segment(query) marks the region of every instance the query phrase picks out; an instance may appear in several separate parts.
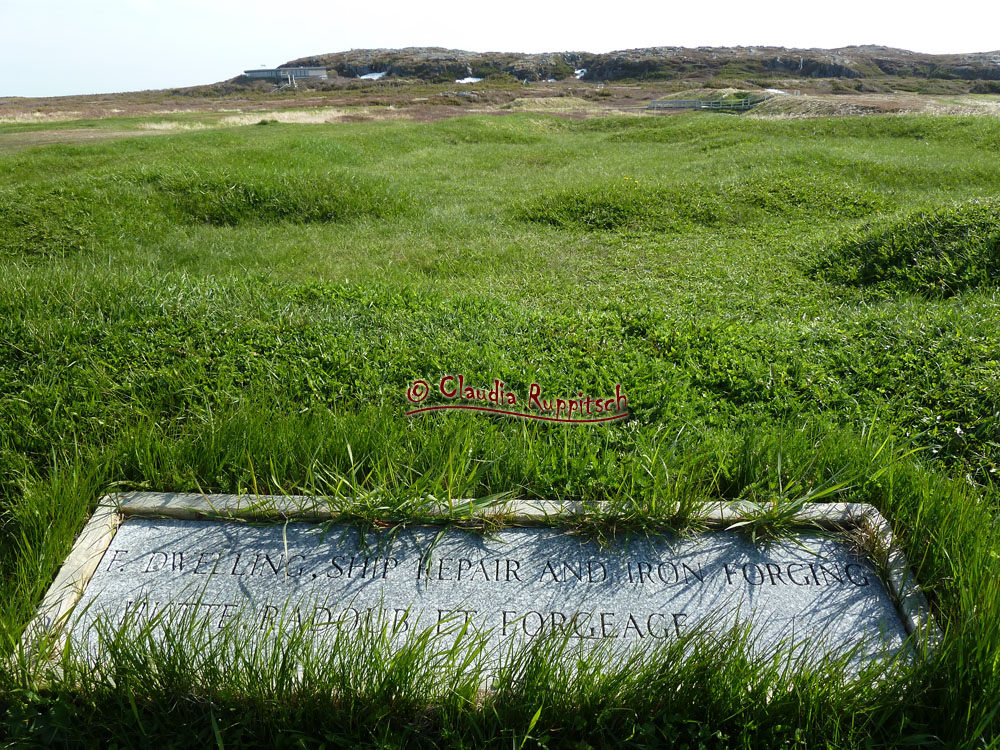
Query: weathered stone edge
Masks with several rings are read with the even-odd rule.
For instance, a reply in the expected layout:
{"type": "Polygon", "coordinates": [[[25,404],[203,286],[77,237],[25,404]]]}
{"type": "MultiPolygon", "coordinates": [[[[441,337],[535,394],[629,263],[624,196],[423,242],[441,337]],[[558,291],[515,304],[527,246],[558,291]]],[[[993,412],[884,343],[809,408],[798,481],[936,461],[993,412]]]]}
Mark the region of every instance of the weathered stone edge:
{"type": "MultiPolygon", "coordinates": [[[[124,516],[165,517],[183,520],[214,519],[326,521],[338,517],[351,509],[347,501],[329,501],[311,496],[241,495],[206,495],[191,493],[168,493],[134,492],[107,496],[101,502],[111,502],[124,516]]],[[[503,520],[514,523],[533,524],[544,523],[555,518],[581,516],[595,507],[576,501],[527,500],[520,499],[496,500],[457,499],[451,502],[440,501],[436,504],[415,504],[413,509],[426,517],[454,520],[503,520]]],[[[859,516],[876,510],[866,505],[847,503],[818,503],[804,506],[803,510],[795,515],[793,523],[832,529],[856,526],[859,516]]],[[[695,517],[711,527],[754,518],[761,510],[750,502],[720,502],[704,503],[695,517]]]]}
{"type": "Polygon", "coordinates": [[[904,553],[895,540],[890,524],[872,505],[858,504],[864,510],[858,530],[866,532],[867,539],[860,540],[863,546],[868,549],[882,569],[881,573],[887,582],[908,633],[914,636],[917,646],[929,654],[941,644],[944,635],[932,617],[928,602],[911,571],[904,553]]]}
{"type": "Polygon", "coordinates": [[[58,637],[60,646],[65,635],[64,627],[122,522],[124,517],[105,498],[92,515],[75,541],[70,552],[49,588],[33,619],[24,630],[21,641],[27,648],[37,645],[40,639],[58,637]]]}
{"type": "MultiPolygon", "coordinates": [[[[216,519],[243,520],[284,520],[325,521],[340,515],[341,509],[319,498],[304,496],[254,496],[135,492],[105,496],[77,539],[21,641],[28,643],[43,635],[58,636],[123,520],[129,517],[163,517],[181,520],[216,519]]],[[[941,633],[931,616],[927,601],[910,570],[903,552],[895,542],[890,525],[872,505],[854,503],[806,504],[791,520],[792,524],[838,531],[860,531],[863,543],[880,565],[908,633],[929,653],[940,643],[941,633]]],[[[418,506],[426,516],[452,520],[503,519],[513,523],[538,524],[561,517],[583,515],[589,507],[577,501],[534,501],[513,499],[499,502],[459,500],[434,506],[418,506]]],[[[754,504],[717,502],[703,505],[697,519],[712,527],[722,527],[753,518],[760,511],[754,504]]]]}

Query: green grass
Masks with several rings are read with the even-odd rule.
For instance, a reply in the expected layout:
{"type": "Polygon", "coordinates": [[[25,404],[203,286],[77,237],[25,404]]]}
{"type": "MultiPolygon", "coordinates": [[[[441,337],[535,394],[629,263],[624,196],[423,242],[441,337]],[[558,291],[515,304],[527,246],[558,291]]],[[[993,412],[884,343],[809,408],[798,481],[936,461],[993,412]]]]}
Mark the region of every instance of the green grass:
{"type": "Polygon", "coordinates": [[[543,658],[485,700],[444,660],[435,679],[413,680],[378,651],[339,657],[280,686],[255,684],[247,667],[209,674],[191,667],[189,654],[117,649],[112,679],[68,666],[65,678],[47,684],[16,665],[0,667],[0,737],[15,745],[30,736],[94,745],[229,743],[515,744],[701,743],[707,746],[892,745],[906,740],[969,747],[996,746],[1000,720],[1000,612],[997,468],[1000,463],[1000,326],[993,240],[1000,183],[1000,122],[987,118],[901,117],[774,121],[698,114],[571,121],[540,115],[475,116],[429,124],[268,125],[37,149],[0,157],[0,653],[9,654],[98,496],[109,489],[331,493],[360,498],[359,517],[407,518],[415,498],[518,496],[584,500],[595,510],[579,530],[602,534],[619,525],[673,529],[691,520],[674,509],[709,499],[753,499],[774,509],[755,529],[783,519],[781,509],[846,482],[831,499],[873,503],[892,522],[947,634],[943,650],[887,688],[849,686],[831,676],[778,674],[776,665],[747,663],[737,641],[688,662],[662,659],[627,672],[611,665],[571,675],[543,658]],[[484,386],[497,377],[521,395],[535,382],[549,395],[627,393],[629,420],[607,426],[558,426],[458,413],[405,418],[407,384],[448,372],[484,386]],[[944,295],[936,284],[943,262],[963,268],[944,295]]]}

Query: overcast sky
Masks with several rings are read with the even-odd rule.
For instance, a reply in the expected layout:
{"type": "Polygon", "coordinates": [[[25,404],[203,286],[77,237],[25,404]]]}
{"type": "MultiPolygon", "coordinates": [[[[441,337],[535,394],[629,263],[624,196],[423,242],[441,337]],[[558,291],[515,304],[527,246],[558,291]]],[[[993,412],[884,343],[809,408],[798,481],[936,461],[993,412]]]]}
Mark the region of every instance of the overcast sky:
{"type": "Polygon", "coordinates": [[[777,2],[640,0],[633,2],[492,3],[391,1],[343,3],[338,0],[91,0],[0,0],[0,62],[4,71],[0,96],[47,96],[180,87],[226,80],[249,68],[278,65],[295,58],[356,48],[438,46],[479,51],[543,52],[573,50],[599,52],[649,46],[736,46],[836,47],[857,44],[880,44],[934,54],[1000,50],[1000,1],[968,2],[854,0],[813,2],[782,0],[777,2]]]}

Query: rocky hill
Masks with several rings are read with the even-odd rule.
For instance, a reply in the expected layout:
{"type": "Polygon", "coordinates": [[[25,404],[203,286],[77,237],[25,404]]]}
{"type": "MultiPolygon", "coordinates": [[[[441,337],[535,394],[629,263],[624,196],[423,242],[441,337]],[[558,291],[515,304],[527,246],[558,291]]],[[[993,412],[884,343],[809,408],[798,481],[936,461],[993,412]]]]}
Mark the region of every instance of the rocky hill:
{"type": "Polygon", "coordinates": [[[607,53],[567,52],[535,54],[492,52],[484,53],[438,48],[365,49],[311,56],[290,61],[284,65],[321,65],[339,76],[353,78],[373,73],[383,73],[388,76],[435,81],[448,81],[468,77],[486,78],[492,75],[509,75],[521,80],[565,79],[575,76],[589,81],[695,79],[719,76],[781,76],[799,78],[875,78],[894,77],[1000,81],[1000,51],[949,55],[932,55],[879,46],[853,46],[835,49],[794,49],[779,47],[659,47],[625,50],[607,53]]]}

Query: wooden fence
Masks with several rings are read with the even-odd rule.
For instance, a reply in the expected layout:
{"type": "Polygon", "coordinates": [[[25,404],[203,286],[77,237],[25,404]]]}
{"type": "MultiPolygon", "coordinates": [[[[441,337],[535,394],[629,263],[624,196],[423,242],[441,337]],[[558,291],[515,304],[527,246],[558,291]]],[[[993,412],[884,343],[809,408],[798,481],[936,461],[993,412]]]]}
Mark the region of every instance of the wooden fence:
{"type": "Polygon", "coordinates": [[[766,96],[754,96],[749,98],[731,99],[702,100],[690,99],[664,99],[651,102],[647,108],[651,110],[668,109],[720,110],[745,111],[770,98],[766,96]]]}

